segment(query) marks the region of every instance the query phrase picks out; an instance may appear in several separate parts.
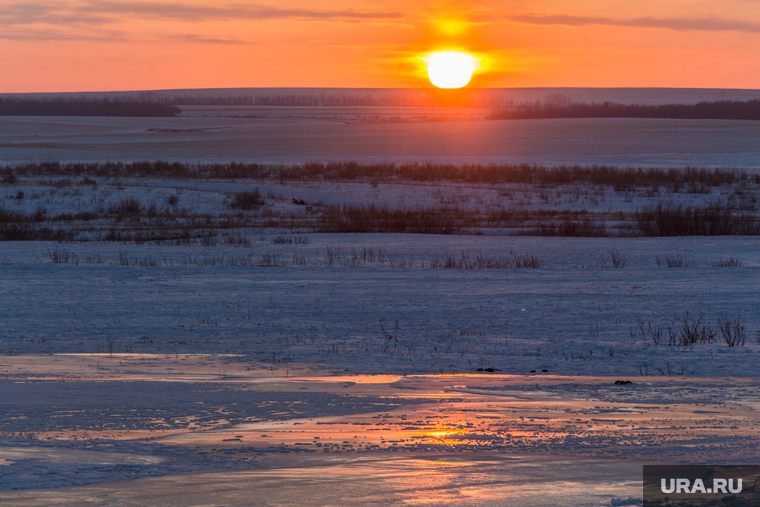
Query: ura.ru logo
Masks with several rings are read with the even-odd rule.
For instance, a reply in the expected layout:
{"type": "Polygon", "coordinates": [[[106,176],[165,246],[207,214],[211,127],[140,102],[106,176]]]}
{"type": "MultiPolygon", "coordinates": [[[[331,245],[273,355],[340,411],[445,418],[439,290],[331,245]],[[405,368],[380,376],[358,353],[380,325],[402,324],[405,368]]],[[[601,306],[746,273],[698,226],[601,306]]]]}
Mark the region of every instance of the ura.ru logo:
{"type": "Polygon", "coordinates": [[[707,494],[716,493],[720,493],[724,494],[733,493],[740,493],[742,490],[742,478],[736,479],[736,485],[734,479],[713,479],[713,483],[711,488],[706,488],[702,479],[695,479],[692,485],[690,480],[685,478],[671,479],[663,479],[661,481],[661,492],[668,494],[676,493],[674,494],[688,493],[686,494],[701,493],[707,494]]]}

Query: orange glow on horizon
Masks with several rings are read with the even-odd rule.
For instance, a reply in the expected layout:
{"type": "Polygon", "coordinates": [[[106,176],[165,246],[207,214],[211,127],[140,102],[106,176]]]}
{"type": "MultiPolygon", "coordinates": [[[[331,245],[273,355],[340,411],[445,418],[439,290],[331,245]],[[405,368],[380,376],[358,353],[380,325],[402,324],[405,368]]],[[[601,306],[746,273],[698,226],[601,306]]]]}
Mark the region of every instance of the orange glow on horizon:
{"type": "Polygon", "coordinates": [[[291,3],[184,0],[168,0],[155,4],[140,0],[98,3],[81,0],[40,3],[29,13],[0,6],[0,93],[242,87],[430,87],[426,74],[419,69],[419,57],[436,48],[463,48],[483,61],[467,87],[641,87],[760,88],[760,70],[754,49],[760,41],[760,12],[754,2],[732,2],[675,0],[665,3],[648,0],[627,5],[581,1],[549,0],[528,8],[489,0],[475,0],[469,3],[411,0],[358,5],[342,0],[295,0],[291,3]]]}

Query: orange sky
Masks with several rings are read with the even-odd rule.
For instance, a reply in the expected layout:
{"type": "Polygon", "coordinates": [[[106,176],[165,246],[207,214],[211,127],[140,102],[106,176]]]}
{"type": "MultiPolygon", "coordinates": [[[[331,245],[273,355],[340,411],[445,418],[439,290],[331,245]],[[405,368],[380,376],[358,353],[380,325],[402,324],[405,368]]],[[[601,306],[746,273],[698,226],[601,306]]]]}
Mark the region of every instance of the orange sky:
{"type": "Polygon", "coordinates": [[[470,86],[522,87],[529,86],[670,87],[760,88],[760,0],[640,0],[636,2],[609,0],[504,0],[355,2],[344,0],[290,0],[273,2],[173,0],[162,1],[0,0],[0,92],[77,91],[222,87],[429,87],[419,57],[436,49],[458,49],[474,52],[483,58],[486,68],[475,76],[470,86]]]}

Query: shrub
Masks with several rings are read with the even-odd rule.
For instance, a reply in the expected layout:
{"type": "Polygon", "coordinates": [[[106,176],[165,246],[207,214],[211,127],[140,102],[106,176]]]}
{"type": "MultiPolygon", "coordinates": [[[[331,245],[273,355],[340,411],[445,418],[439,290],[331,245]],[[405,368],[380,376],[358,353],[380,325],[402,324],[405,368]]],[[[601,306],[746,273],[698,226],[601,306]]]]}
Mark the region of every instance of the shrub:
{"type": "Polygon", "coordinates": [[[257,209],[265,204],[265,200],[261,195],[258,188],[257,188],[252,191],[239,192],[234,195],[230,207],[234,209],[249,210],[257,209]]]}
{"type": "Polygon", "coordinates": [[[655,206],[638,210],[634,214],[634,219],[632,223],[627,224],[629,229],[640,236],[651,237],[682,236],[749,235],[756,235],[760,233],[760,224],[756,218],[750,215],[735,215],[728,210],[719,206],[690,207],[681,205],[675,206],[661,202],[655,206]]]}
{"type": "Polygon", "coordinates": [[[328,206],[322,211],[320,229],[324,232],[343,232],[366,233],[373,232],[396,233],[441,234],[452,234],[459,230],[460,220],[463,214],[456,209],[450,208],[408,209],[393,209],[386,206],[377,206],[373,204],[368,206],[344,204],[328,206]]]}
{"type": "Polygon", "coordinates": [[[520,255],[515,255],[514,258],[515,263],[515,267],[520,268],[531,268],[536,269],[540,268],[540,259],[533,255],[525,254],[520,255]]]}
{"type": "Polygon", "coordinates": [[[663,265],[669,268],[679,268],[688,267],[688,260],[684,255],[680,254],[667,254],[662,257],[659,255],[656,256],[656,259],[658,267],[662,267],[663,265]]]}
{"type": "Polygon", "coordinates": [[[110,214],[127,215],[136,215],[141,213],[142,207],[140,203],[137,199],[131,197],[129,198],[123,198],[116,203],[110,203],[108,211],[110,214]]]}
{"type": "Polygon", "coordinates": [[[48,211],[43,207],[39,207],[32,213],[27,213],[19,211],[8,210],[4,208],[0,208],[0,223],[18,223],[22,224],[37,223],[43,222],[48,211]]]}
{"type": "Polygon", "coordinates": [[[625,268],[627,262],[627,258],[616,249],[609,249],[608,252],[614,269],[620,269],[625,268]]]}
{"type": "Polygon", "coordinates": [[[14,172],[10,169],[8,169],[3,172],[2,180],[1,180],[3,184],[6,184],[11,185],[17,182],[18,179],[14,172]]]}
{"type": "Polygon", "coordinates": [[[27,223],[15,224],[6,224],[0,223],[0,241],[72,241],[76,235],[75,231],[62,230],[45,227],[33,226],[27,223]]]}
{"type": "Polygon", "coordinates": [[[91,212],[80,212],[75,214],[63,213],[55,216],[51,219],[54,221],[88,221],[97,219],[99,217],[97,213],[91,212]]]}
{"type": "Polygon", "coordinates": [[[76,254],[67,250],[60,248],[55,248],[47,252],[50,258],[52,263],[69,263],[78,264],[79,262],[76,254]]]}
{"type": "Polygon", "coordinates": [[[697,343],[712,343],[715,341],[716,331],[708,324],[704,322],[705,312],[700,312],[699,316],[695,318],[690,316],[687,311],[682,318],[682,327],[677,337],[671,333],[671,345],[675,338],[678,345],[685,346],[697,343]]]}
{"type": "Polygon", "coordinates": [[[646,341],[647,337],[651,338],[655,346],[661,343],[663,331],[662,325],[648,321],[645,326],[644,320],[639,320],[638,323],[639,330],[642,337],[642,341],[646,341]]]}
{"type": "Polygon", "coordinates": [[[737,345],[744,346],[747,338],[747,332],[746,327],[740,313],[739,313],[735,319],[727,318],[718,318],[718,328],[724,341],[729,347],[733,347],[737,345]]]}
{"type": "Polygon", "coordinates": [[[743,266],[743,263],[738,257],[732,256],[727,259],[721,259],[716,263],[716,267],[739,267],[743,266]]]}
{"type": "Polygon", "coordinates": [[[539,222],[535,228],[521,231],[519,235],[555,236],[560,237],[605,237],[609,236],[604,222],[594,220],[590,217],[586,216],[579,220],[574,220],[568,217],[559,222],[539,222]]]}

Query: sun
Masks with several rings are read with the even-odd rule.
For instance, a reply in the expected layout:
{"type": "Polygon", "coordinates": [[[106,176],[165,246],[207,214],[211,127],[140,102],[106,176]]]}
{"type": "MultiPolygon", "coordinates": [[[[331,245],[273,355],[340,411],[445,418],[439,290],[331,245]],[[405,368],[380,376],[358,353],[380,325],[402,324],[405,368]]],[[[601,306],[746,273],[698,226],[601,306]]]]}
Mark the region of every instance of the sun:
{"type": "Polygon", "coordinates": [[[433,85],[440,88],[460,88],[468,84],[474,72],[480,69],[480,59],[466,52],[454,51],[437,51],[420,58],[426,63],[428,76],[433,85]]]}

